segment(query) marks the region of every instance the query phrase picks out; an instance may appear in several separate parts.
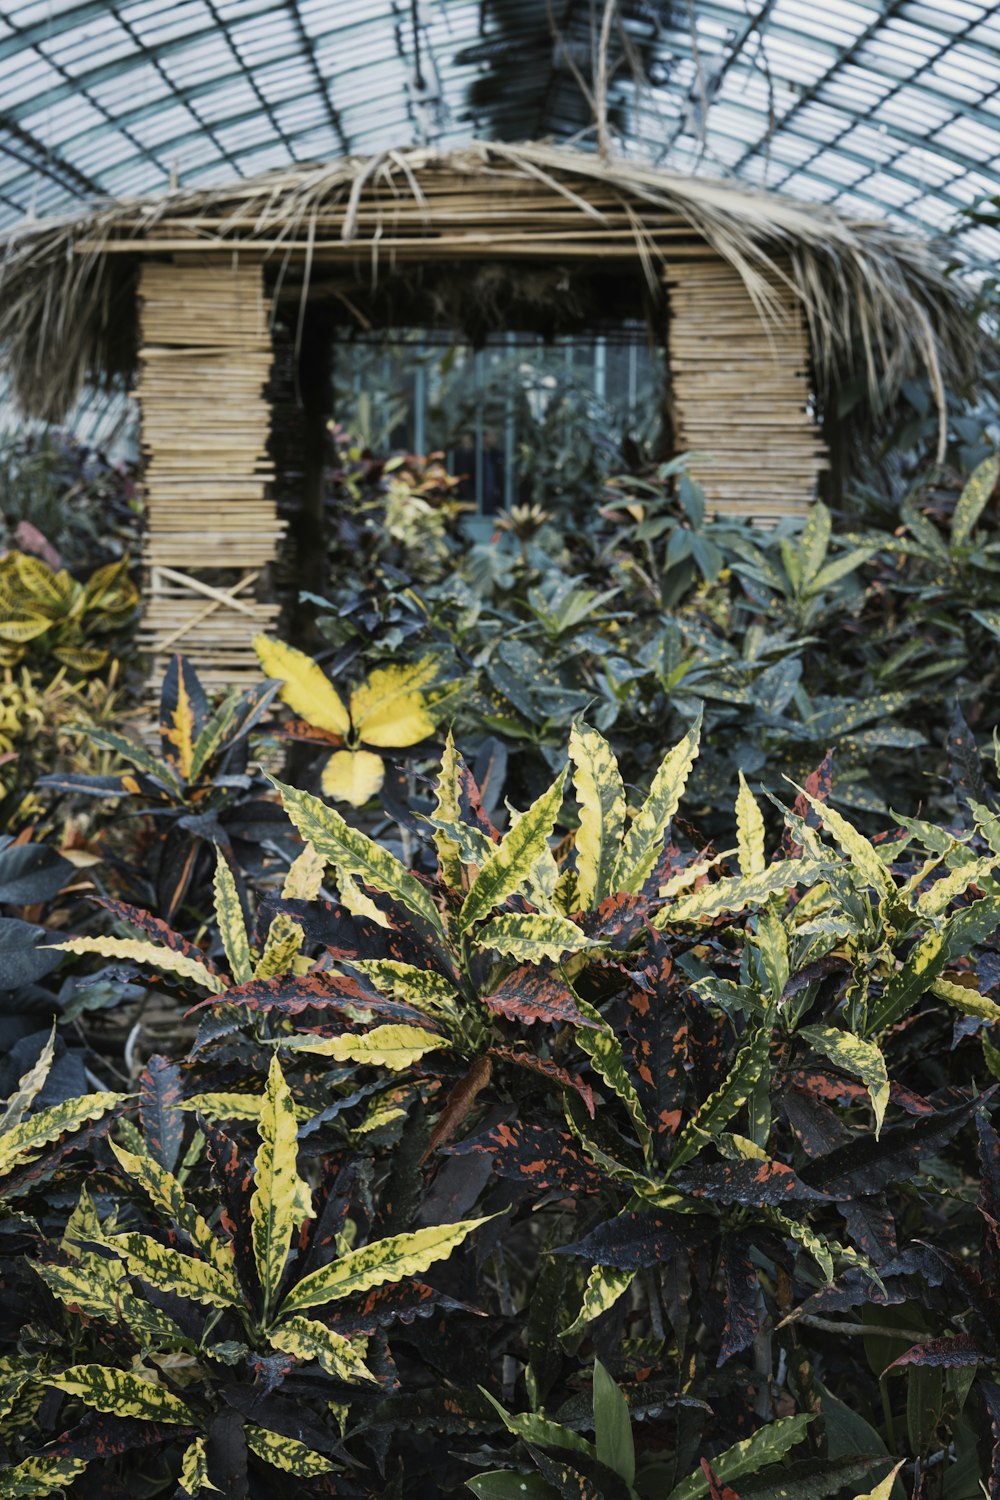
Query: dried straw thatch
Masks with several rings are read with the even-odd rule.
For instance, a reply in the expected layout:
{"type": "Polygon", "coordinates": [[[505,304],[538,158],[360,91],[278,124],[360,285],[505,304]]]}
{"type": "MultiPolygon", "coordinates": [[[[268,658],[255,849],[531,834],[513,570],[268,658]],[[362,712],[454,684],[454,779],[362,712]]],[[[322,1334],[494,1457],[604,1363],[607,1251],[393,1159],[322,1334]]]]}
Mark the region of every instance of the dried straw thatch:
{"type": "Polygon", "coordinates": [[[86,381],[130,371],[135,349],[135,276],[140,257],[158,255],[269,261],[281,277],[293,266],[306,292],[314,267],[325,261],[350,262],[373,277],[386,262],[472,259],[632,261],[653,282],[674,262],[718,255],[737,269],[764,320],[784,316],[773,289],[775,272],[792,283],[806,310],[820,385],[861,375],[874,406],[890,400],[903,377],[925,368],[943,405],[943,383],[973,376],[980,346],[960,281],[945,275],[941,255],[930,242],[904,235],[884,223],[849,220],[831,210],[724,182],[671,174],[637,162],[544,145],[475,144],[451,154],[409,149],[274,173],[212,189],[178,190],[148,198],[93,204],[73,216],[26,223],[6,237],[0,261],[0,349],[16,396],[27,413],[58,420],[86,381]]]}

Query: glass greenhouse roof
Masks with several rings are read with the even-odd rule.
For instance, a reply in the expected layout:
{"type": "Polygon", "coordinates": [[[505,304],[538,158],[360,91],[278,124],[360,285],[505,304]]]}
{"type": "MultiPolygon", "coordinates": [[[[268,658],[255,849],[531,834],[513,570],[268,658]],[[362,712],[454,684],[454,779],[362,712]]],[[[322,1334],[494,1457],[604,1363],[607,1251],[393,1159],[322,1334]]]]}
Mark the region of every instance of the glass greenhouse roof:
{"type": "MultiPolygon", "coordinates": [[[[175,183],[204,186],[290,164],[414,143],[453,147],[471,138],[587,140],[592,112],[584,96],[596,47],[593,0],[5,0],[0,7],[0,231],[24,218],[62,211],[84,197],[146,193],[175,183]]],[[[620,0],[609,32],[609,117],[622,148],[674,169],[741,178],[866,217],[888,216],[902,225],[936,232],[953,225],[961,209],[1000,191],[1000,0],[620,0]]],[[[968,221],[958,234],[964,254],[979,264],[1000,263],[1000,233],[968,221]]]]}

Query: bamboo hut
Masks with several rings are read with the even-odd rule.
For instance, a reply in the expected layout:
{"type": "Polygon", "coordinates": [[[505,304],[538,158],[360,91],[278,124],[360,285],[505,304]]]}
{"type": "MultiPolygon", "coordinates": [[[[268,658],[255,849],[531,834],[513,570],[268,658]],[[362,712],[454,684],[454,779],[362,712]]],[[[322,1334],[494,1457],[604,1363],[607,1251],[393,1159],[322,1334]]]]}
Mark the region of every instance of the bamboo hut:
{"type": "Polygon", "coordinates": [[[450,154],[410,149],[262,176],[218,189],[172,191],[157,197],[92,204],[70,217],[25,223],[5,239],[0,264],[0,353],[19,404],[33,416],[58,421],[86,383],[127,379],[139,399],[145,457],[147,603],[143,638],[156,678],[167,652],[182,648],[216,686],[258,675],[249,637],[275,622],[268,577],[281,540],[270,435],[276,311],[284,307],[292,332],[292,377],[306,414],[299,475],[314,516],[321,507],[322,409],[312,410],[300,369],[331,300],[355,311],[386,280],[435,272],[454,286],[473,286],[476,267],[505,265],[513,276],[540,269],[643,286],[663,325],[675,449],[699,454],[693,467],[715,512],[770,520],[803,512],[828,461],[820,415],[843,382],[861,380],[871,408],[885,403],[913,371],[928,371],[943,414],[944,384],[967,376],[976,359],[976,337],[935,246],[879,223],[848,220],[832,210],[722,182],[667,173],[637,162],[544,145],[477,144],[450,154]]]}

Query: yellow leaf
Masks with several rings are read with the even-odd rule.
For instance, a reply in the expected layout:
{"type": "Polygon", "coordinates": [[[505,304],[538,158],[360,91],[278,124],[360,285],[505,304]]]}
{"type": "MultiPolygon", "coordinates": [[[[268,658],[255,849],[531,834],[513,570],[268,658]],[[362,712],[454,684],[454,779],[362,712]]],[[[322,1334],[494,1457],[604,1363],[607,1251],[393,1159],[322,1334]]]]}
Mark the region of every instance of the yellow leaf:
{"type": "Polygon", "coordinates": [[[876,1044],[841,1028],[826,1026],[808,1026],[800,1028],[797,1034],[809,1042],[835,1065],[860,1078],[869,1092],[875,1117],[875,1134],[878,1139],[889,1098],[889,1082],[884,1057],[876,1044]]]}
{"type": "Polygon", "coordinates": [[[741,876],[748,877],[762,873],[766,867],[764,822],[759,805],[749,787],[741,770],[739,774],[739,789],[736,802],[736,812],[739,854],[739,865],[741,876]]]}
{"type": "Polygon", "coordinates": [[[298,714],[316,727],[344,736],[350,733],[350,719],[346,706],[322,669],[309,656],[284,643],[260,634],[252,642],[265,675],[283,680],[284,684],[280,692],[281,699],[298,714]]]}
{"type": "Polygon", "coordinates": [[[297,1216],[296,1209],[301,1200],[301,1182],[297,1172],[297,1124],[294,1104],[276,1053],[271,1060],[265,1092],[261,1103],[258,1127],[260,1142],[255,1161],[255,1188],[251,1201],[252,1238],[256,1263],[263,1295],[265,1318],[273,1305],[283,1273],[297,1216]]]}
{"type": "Polygon", "coordinates": [[[300,1042],[296,1038],[296,1049],[320,1056],[328,1056],[340,1061],[351,1060],[396,1071],[405,1069],[426,1053],[450,1045],[446,1038],[419,1027],[402,1024],[385,1024],[359,1034],[348,1033],[314,1042],[300,1042]]]}
{"type": "Polygon", "coordinates": [[[885,1477],[870,1492],[857,1496],[854,1500],[889,1500],[896,1478],[905,1461],[900,1459],[885,1477]]]}
{"type": "Polygon", "coordinates": [[[628,1288],[637,1274],[635,1269],[620,1269],[612,1267],[594,1266],[589,1276],[581,1308],[577,1318],[559,1334],[559,1338],[570,1338],[582,1333],[586,1326],[616,1303],[628,1288]]]}
{"type": "Polygon", "coordinates": [[[364,743],[385,748],[410,746],[434,733],[435,725],[421,689],[433,682],[438,670],[436,661],[428,656],[415,663],[376,669],[351,695],[350,716],[359,737],[364,743]]]}
{"type": "Polygon", "coordinates": [[[232,1273],[221,1271],[208,1263],[161,1244],[149,1236],[132,1232],[113,1236],[108,1242],[114,1250],[125,1258],[130,1274],[139,1276],[153,1286],[199,1302],[223,1309],[242,1305],[242,1296],[232,1273]]]}
{"type": "Polygon", "coordinates": [[[287,872],[282,889],[282,896],[290,900],[315,900],[319,895],[325,872],[325,860],[307,840],[303,849],[292,863],[287,872]]]}
{"type": "Polygon", "coordinates": [[[151,1156],[132,1153],[111,1140],[110,1147],[123,1170],[144,1189],[155,1207],[182,1230],[211,1264],[224,1275],[231,1274],[233,1263],[232,1243],[218,1239],[207,1222],[187,1200],[180,1182],[151,1156]]]}
{"type": "MultiPolygon", "coordinates": [[[[449,729],[436,786],[436,802],[434,814],[437,821],[459,822],[461,814],[459,788],[460,763],[451,731],[449,729]]],[[[458,845],[441,829],[436,827],[433,837],[438,853],[442,876],[448,884],[457,890],[463,888],[464,868],[458,845]]]]}
{"type": "Polygon", "coordinates": [[[597,906],[611,891],[611,875],[621,850],[626,808],[625,792],[617,761],[611,748],[601,734],[583,723],[572,728],[569,743],[569,755],[575,767],[573,783],[580,809],[580,822],[576,837],[578,896],[580,908],[589,910],[597,906]]]}
{"type": "Polygon", "coordinates": [[[113,1093],[95,1093],[71,1099],[32,1114],[0,1138],[0,1174],[9,1171],[15,1164],[20,1165],[32,1160],[41,1148],[56,1141],[64,1134],[96,1118],[126,1101],[129,1095],[113,1093]]]}
{"type": "Polygon", "coordinates": [[[203,1490],[210,1490],[220,1494],[218,1488],[209,1480],[204,1437],[196,1437],[188,1446],[183,1454],[179,1487],[184,1494],[190,1497],[195,1497],[203,1490]]]}
{"type": "Polygon", "coordinates": [[[285,974],[300,951],[305,937],[304,928],[285,913],[279,912],[271,922],[262,954],[253,972],[254,979],[265,979],[285,974]]]}
{"type": "Polygon", "coordinates": [[[321,785],[324,795],[335,800],[346,802],[355,807],[361,807],[380,790],[384,780],[384,763],[381,756],[369,751],[344,749],[334,752],[327,761],[322,772],[321,785]]]}

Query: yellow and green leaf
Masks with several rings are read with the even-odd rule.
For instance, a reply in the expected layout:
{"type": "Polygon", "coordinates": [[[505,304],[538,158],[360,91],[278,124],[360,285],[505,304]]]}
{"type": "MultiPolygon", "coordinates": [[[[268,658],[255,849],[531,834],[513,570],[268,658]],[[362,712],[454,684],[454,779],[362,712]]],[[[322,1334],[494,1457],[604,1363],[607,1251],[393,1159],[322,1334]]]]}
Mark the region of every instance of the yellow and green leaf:
{"type": "Polygon", "coordinates": [[[181,1183],[149,1154],[131,1153],[112,1140],[111,1149],[122,1168],[146,1192],[154,1206],[186,1234],[193,1244],[222,1275],[231,1275],[233,1266],[232,1243],[218,1239],[202,1215],[187,1201],[181,1183]]]}
{"type": "Polygon", "coordinates": [[[20,1123],[44,1084],[53,1063],[56,1031],[56,1024],[54,1020],[50,1034],[35,1063],[19,1080],[14,1092],[4,1103],[0,1118],[0,1136],[20,1123]]]}
{"type": "Polygon", "coordinates": [[[205,1438],[199,1436],[192,1440],[182,1455],[179,1489],[188,1497],[197,1497],[204,1489],[219,1493],[218,1487],[209,1480],[205,1438]]]}
{"type": "Polygon", "coordinates": [[[287,1295],[281,1310],[282,1316],[306,1308],[315,1307],[388,1282],[395,1282],[427,1270],[432,1265],[447,1258],[466,1238],[492,1216],[448,1224],[436,1225],[377,1241],[350,1252],[334,1262],[311,1273],[298,1282],[287,1295]]]}
{"type": "Polygon", "coordinates": [[[253,645],[266,676],[282,680],[281,699],[301,717],[314,726],[345,737],[350,733],[351,723],[347,708],[321,667],[303,652],[265,635],[254,636],[253,645]]]}
{"type": "Polygon", "coordinates": [[[84,1404],[96,1410],[117,1416],[157,1422],[190,1423],[194,1420],[192,1413],[182,1400],[160,1386],[134,1372],[97,1364],[79,1364],[68,1368],[60,1374],[45,1376],[46,1383],[80,1399],[84,1404]]]}
{"type": "Polygon", "coordinates": [[[503,913],[487,921],[477,932],[475,938],[477,946],[490,949],[504,956],[527,962],[537,961],[548,958],[557,961],[565,954],[578,952],[593,945],[577,925],[568,918],[554,914],[522,913],[503,913]]]}
{"type": "Polygon", "coordinates": [[[414,663],[375,669],[351,695],[350,714],[356,733],[363,743],[383,748],[400,748],[415,744],[433,734],[435,727],[423,689],[433,682],[438,672],[438,665],[433,657],[426,657],[414,663]]]}
{"type": "Polygon", "coordinates": [[[298,1315],[293,1315],[271,1329],[268,1336],[274,1347],[305,1361],[315,1360],[328,1375],[347,1383],[376,1381],[376,1376],[368,1369],[360,1355],[349,1340],[317,1321],[298,1315]]]}
{"type": "Polygon", "coordinates": [[[246,1424],[243,1430],[248,1447],[259,1458],[277,1468],[299,1477],[313,1477],[336,1471],[336,1467],[330,1460],[296,1439],[275,1433],[251,1424],[246,1424]]]}
{"type": "MultiPolygon", "coordinates": [[[[875,1134],[878,1139],[889,1098],[889,1081],[884,1057],[876,1044],[839,1028],[818,1025],[800,1028],[798,1035],[808,1041],[824,1056],[837,1066],[861,1080],[868,1091],[875,1115],[875,1134]]],[[[1000,1018],[1000,1006],[996,1012],[1000,1018]]]]}
{"type": "Polygon", "coordinates": [[[593,1321],[613,1306],[628,1289],[637,1274],[635,1269],[624,1270],[612,1267],[596,1266],[591,1270],[584,1293],[581,1309],[574,1321],[559,1333],[559,1338],[566,1339],[577,1337],[593,1321]]]}
{"type": "Polygon", "coordinates": [[[222,942],[232,977],[236,985],[242,985],[249,982],[253,976],[253,969],[243,913],[235,878],[227,861],[221,851],[217,851],[217,858],[214,882],[215,913],[222,942]]]}
{"type": "Polygon", "coordinates": [[[444,935],[441,917],[430,895],[418,879],[393,855],[360,832],[350,827],[337,812],[319,799],[271,778],[282,796],[285,809],[301,836],[310,841],[327,862],[387,894],[429,923],[439,935],[444,935]]]}
{"type": "Polygon", "coordinates": [[[744,877],[751,877],[762,873],[766,867],[765,840],[765,828],[760,806],[749,787],[741,770],[739,774],[739,789],[736,802],[737,835],[740,873],[744,877]]]}
{"type": "Polygon", "coordinates": [[[448,1039],[420,1027],[396,1023],[377,1026],[366,1033],[348,1033],[312,1042],[295,1039],[296,1050],[333,1058],[339,1061],[350,1061],[387,1068],[391,1071],[400,1071],[410,1066],[427,1053],[450,1046],[448,1039]]]}
{"type": "Polygon", "coordinates": [[[629,827],[611,878],[611,891],[638,892],[652,871],[662,850],[664,835],[676,811],[699,748],[702,717],[701,712],[681,741],[666,755],[654,777],[648,796],[629,827]]]}
{"type": "Polygon", "coordinates": [[[460,929],[465,932],[477,921],[488,915],[527,883],[536,864],[546,850],[561,806],[565,773],[562,773],[547,791],[540,796],[490,852],[466,895],[458,919],[460,929]]]}
{"type": "Polygon", "coordinates": [[[621,851],[626,809],[625,791],[617,761],[610,746],[600,733],[584,724],[578,724],[570,731],[569,754],[574,766],[573,783],[580,811],[580,821],[576,836],[577,874],[577,897],[580,909],[591,910],[613,892],[612,876],[621,851]]]}
{"type": "Polygon", "coordinates": [[[141,940],[101,936],[70,938],[54,946],[68,952],[79,954],[95,954],[102,957],[130,961],[188,980],[213,993],[222,993],[226,987],[225,982],[198,961],[185,954],[141,940]]]}
{"type": "Polygon", "coordinates": [[[132,1231],[118,1234],[108,1240],[109,1246],[125,1258],[130,1274],[140,1276],[151,1285],[195,1301],[221,1308],[239,1307],[243,1299],[233,1274],[219,1269],[207,1262],[161,1244],[150,1236],[132,1231]]]}
{"type": "Polygon", "coordinates": [[[253,979],[260,980],[286,974],[300,953],[305,939],[304,928],[286,913],[278,912],[271,922],[262,953],[253,970],[253,979]]]}
{"type": "Polygon", "coordinates": [[[9,1500],[31,1500],[56,1494],[63,1494],[66,1487],[86,1471],[88,1460],[66,1457],[46,1457],[42,1455],[25,1459],[14,1467],[0,1472],[0,1493],[9,1500]]]}
{"type": "Polygon", "coordinates": [[[459,786],[460,765],[452,734],[449,730],[436,784],[436,801],[434,810],[435,830],[433,835],[443,879],[453,889],[462,890],[464,880],[464,867],[458,844],[436,825],[441,822],[458,824],[461,820],[461,810],[459,786]]]}
{"type": "Polygon", "coordinates": [[[251,1231],[255,1260],[263,1296],[265,1315],[273,1307],[289,1253],[291,1237],[297,1223],[297,1207],[301,1203],[302,1185],[297,1170],[297,1121],[292,1097],[275,1053],[271,1061],[258,1122],[259,1145],[255,1161],[255,1189],[251,1199],[251,1231]]]}
{"type": "Polygon", "coordinates": [[[282,896],[287,899],[311,901],[316,900],[320,893],[325,873],[325,860],[307,840],[302,850],[289,867],[282,886],[282,896]]]}
{"type": "Polygon", "coordinates": [[[65,1101],[30,1115],[0,1138],[0,1174],[10,1171],[13,1167],[32,1161],[40,1150],[81,1125],[98,1118],[127,1100],[128,1095],[115,1093],[94,1093],[65,1101]]]}

